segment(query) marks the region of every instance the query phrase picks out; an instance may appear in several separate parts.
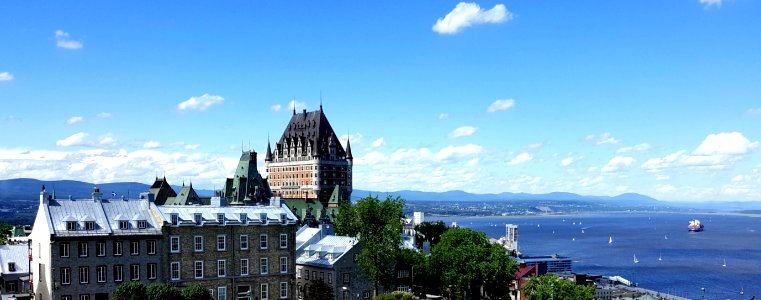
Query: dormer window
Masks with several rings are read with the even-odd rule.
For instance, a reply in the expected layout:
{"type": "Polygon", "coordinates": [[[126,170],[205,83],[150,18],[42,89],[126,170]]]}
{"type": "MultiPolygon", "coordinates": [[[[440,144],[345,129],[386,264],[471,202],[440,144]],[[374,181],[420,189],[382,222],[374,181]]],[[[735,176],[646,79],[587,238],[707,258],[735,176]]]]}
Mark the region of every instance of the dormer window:
{"type": "Polygon", "coordinates": [[[137,226],[139,229],[143,229],[147,228],[147,221],[145,220],[138,220],[137,222],[137,226]]]}
{"type": "Polygon", "coordinates": [[[240,220],[241,224],[247,224],[247,214],[245,213],[240,213],[240,220]]]}
{"type": "Polygon", "coordinates": [[[225,222],[225,217],[224,213],[218,213],[217,216],[217,220],[219,224],[224,224],[225,222]]]}
{"type": "Polygon", "coordinates": [[[8,271],[11,272],[16,272],[16,266],[14,262],[8,262],[8,271]]]}
{"type": "Polygon", "coordinates": [[[262,224],[266,224],[267,222],[267,214],[265,213],[260,213],[260,219],[262,224]]]}
{"type": "Polygon", "coordinates": [[[285,213],[281,213],[280,216],[281,221],[284,225],[287,221],[287,218],[285,213]]]}
{"type": "Polygon", "coordinates": [[[177,213],[173,213],[170,215],[170,219],[171,225],[176,226],[179,224],[179,215],[177,213]]]}
{"type": "Polygon", "coordinates": [[[93,221],[86,221],[85,224],[85,230],[94,230],[95,228],[95,222],[93,221]]]}
{"type": "Polygon", "coordinates": [[[119,221],[118,225],[120,230],[125,230],[129,229],[129,222],[127,221],[119,221]]]}
{"type": "Polygon", "coordinates": [[[328,253],[327,255],[326,253],[326,258],[327,260],[331,260],[333,259],[333,255],[332,253],[328,253]]]}
{"type": "Polygon", "coordinates": [[[194,216],[194,220],[195,224],[200,226],[202,222],[202,214],[200,213],[195,213],[194,216]]]}
{"type": "Polygon", "coordinates": [[[75,221],[67,221],[66,223],[66,227],[67,231],[76,231],[77,229],[77,222],[75,221]]]}

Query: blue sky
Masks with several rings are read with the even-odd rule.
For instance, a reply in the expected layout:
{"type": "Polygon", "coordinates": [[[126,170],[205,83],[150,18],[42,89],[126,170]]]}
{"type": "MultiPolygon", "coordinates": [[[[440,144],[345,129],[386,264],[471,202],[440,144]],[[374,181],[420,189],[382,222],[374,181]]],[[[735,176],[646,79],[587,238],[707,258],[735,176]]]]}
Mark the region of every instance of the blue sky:
{"type": "Polygon", "coordinates": [[[171,182],[192,181],[196,187],[219,188],[232,172],[242,146],[264,153],[268,137],[277,141],[289,119],[294,101],[298,109],[317,110],[321,97],[328,119],[344,141],[350,135],[355,159],[354,188],[387,191],[407,189],[429,191],[462,190],[479,193],[563,191],[603,196],[635,191],[663,200],[688,201],[761,200],[761,19],[761,0],[679,0],[671,1],[464,1],[338,1],[322,2],[244,1],[213,3],[191,1],[136,4],[128,1],[39,3],[22,1],[0,3],[0,179],[23,177],[101,182],[126,181],[149,182],[164,173],[171,182]]]}

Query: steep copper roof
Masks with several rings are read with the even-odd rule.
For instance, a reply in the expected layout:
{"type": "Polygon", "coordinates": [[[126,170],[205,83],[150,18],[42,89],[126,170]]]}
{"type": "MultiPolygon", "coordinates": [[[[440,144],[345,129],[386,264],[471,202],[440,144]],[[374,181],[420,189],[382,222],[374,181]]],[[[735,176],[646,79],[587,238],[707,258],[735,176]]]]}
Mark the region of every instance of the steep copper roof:
{"type": "Polygon", "coordinates": [[[281,154],[287,143],[292,143],[297,147],[300,141],[304,151],[314,156],[325,157],[329,156],[329,150],[331,145],[335,145],[336,149],[335,157],[346,157],[347,154],[343,147],[340,143],[333,129],[322,110],[308,112],[304,109],[302,113],[294,113],[279,141],[276,144],[277,153],[281,154]]]}

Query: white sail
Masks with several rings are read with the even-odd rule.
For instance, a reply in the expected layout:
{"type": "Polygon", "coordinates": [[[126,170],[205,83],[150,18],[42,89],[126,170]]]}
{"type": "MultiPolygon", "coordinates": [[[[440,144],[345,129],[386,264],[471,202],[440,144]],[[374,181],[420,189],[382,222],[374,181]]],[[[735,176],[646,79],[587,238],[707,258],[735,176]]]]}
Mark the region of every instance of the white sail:
{"type": "Polygon", "coordinates": [[[613,236],[609,237],[609,244],[612,244],[612,237],[613,236]]]}
{"type": "Polygon", "coordinates": [[[640,261],[636,258],[636,254],[635,253],[633,259],[635,264],[639,262],[640,261]]]}

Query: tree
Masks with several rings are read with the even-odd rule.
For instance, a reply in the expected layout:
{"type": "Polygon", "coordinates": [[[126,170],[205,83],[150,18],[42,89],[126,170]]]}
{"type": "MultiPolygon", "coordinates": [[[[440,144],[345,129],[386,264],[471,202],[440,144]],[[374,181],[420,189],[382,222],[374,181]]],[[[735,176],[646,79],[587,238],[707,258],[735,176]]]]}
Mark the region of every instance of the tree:
{"type": "Polygon", "coordinates": [[[484,233],[469,229],[451,228],[442,235],[441,240],[432,250],[430,258],[430,269],[434,274],[428,275],[441,278],[441,288],[446,286],[451,298],[459,299],[464,296],[469,296],[474,299],[480,299],[481,293],[491,299],[509,299],[509,284],[512,280],[517,269],[515,262],[509,258],[506,251],[501,245],[490,243],[484,233]]]}
{"type": "Polygon", "coordinates": [[[8,224],[4,223],[0,223],[0,245],[8,244],[7,243],[12,233],[12,226],[8,224]]]}
{"type": "Polygon", "coordinates": [[[146,299],[146,286],[139,282],[133,281],[128,282],[120,284],[116,288],[112,296],[112,300],[142,300],[146,299]]]}
{"type": "Polygon", "coordinates": [[[182,297],[186,300],[213,300],[212,296],[207,289],[199,284],[195,283],[181,290],[182,297]]]}
{"type": "Polygon", "coordinates": [[[401,243],[402,223],[403,214],[402,212],[405,202],[402,198],[398,197],[393,198],[389,196],[382,202],[377,197],[369,196],[359,200],[355,206],[345,204],[341,206],[336,223],[336,230],[338,234],[358,237],[358,243],[361,249],[358,259],[358,264],[362,268],[364,275],[373,281],[374,295],[376,295],[380,286],[388,287],[393,279],[393,275],[396,251],[401,243]]]}
{"type": "Polygon", "coordinates": [[[418,248],[422,248],[425,241],[429,242],[431,247],[435,246],[439,241],[441,236],[447,229],[447,228],[443,221],[438,221],[436,222],[424,222],[419,224],[415,226],[416,233],[416,242],[418,248]]]}
{"type": "Polygon", "coordinates": [[[374,300],[419,300],[419,298],[408,292],[394,291],[394,292],[382,294],[377,296],[372,299],[374,300]]]}
{"type": "Polygon", "coordinates": [[[571,281],[562,279],[556,275],[550,274],[546,274],[540,277],[532,277],[523,288],[523,294],[529,296],[531,300],[567,299],[591,300],[595,299],[594,294],[594,286],[578,285],[571,281]]]}
{"type": "Polygon", "coordinates": [[[182,295],[178,289],[171,285],[166,283],[149,284],[146,289],[147,299],[150,300],[183,300],[182,295]]]}
{"type": "Polygon", "coordinates": [[[318,280],[312,282],[309,286],[307,292],[305,296],[305,300],[334,300],[334,295],[332,287],[326,284],[323,280],[318,280]]]}

